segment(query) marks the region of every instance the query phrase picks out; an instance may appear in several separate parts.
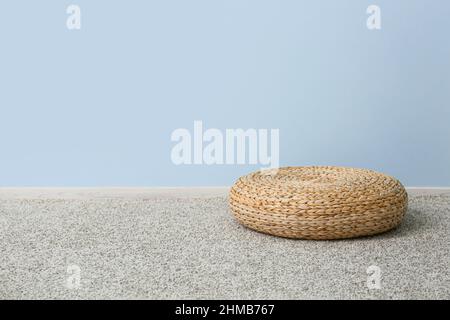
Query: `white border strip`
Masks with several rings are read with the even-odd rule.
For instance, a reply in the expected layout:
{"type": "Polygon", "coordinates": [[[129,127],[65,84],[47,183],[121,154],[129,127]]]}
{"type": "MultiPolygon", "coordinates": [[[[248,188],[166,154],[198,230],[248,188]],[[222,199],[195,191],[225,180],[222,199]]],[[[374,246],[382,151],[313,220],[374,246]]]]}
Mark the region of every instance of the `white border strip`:
{"type": "MultiPolygon", "coordinates": [[[[0,188],[0,200],[3,199],[105,199],[114,198],[137,199],[174,198],[197,198],[220,197],[227,197],[230,187],[138,187],[134,188],[112,187],[88,188],[45,188],[17,187],[15,188],[0,188]]],[[[425,195],[450,194],[450,187],[406,187],[407,190],[410,195],[425,195]]]]}

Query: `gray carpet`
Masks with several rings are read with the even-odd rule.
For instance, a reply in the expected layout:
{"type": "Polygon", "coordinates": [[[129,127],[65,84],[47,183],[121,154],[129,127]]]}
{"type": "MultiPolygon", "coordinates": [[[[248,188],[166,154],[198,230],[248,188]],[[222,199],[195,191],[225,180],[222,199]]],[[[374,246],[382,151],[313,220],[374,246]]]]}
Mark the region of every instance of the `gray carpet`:
{"type": "Polygon", "coordinates": [[[230,215],[225,197],[173,199],[49,200],[0,200],[0,299],[109,299],[113,298],[126,299],[312,299],[324,298],[331,299],[450,299],[449,251],[450,247],[450,196],[410,196],[410,208],[403,224],[398,229],[382,235],[352,240],[330,241],[303,241],[278,238],[257,233],[239,225],[230,215]],[[381,289],[368,289],[366,268],[372,265],[378,266],[381,271],[381,289]],[[80,267],[79,282],[67,283],[69,266],[80,267]]]}

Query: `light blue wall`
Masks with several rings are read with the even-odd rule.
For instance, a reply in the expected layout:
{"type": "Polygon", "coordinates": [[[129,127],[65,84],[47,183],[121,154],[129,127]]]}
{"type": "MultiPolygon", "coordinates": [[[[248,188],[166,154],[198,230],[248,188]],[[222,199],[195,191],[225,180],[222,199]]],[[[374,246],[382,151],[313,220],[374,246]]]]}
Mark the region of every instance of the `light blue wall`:
{"type": "Polygon", "coordinates": [[[0,186],[144,186],[229,185],[240,175],[259,168],[255,166],[174,166],[170,158],[171,147],[170,134],[176,128],[192,128],[194,120],[202,120],[206,128],[280,128],[280,165],[332,164],[372,168],[398,177],[407,186],[450,186],[450,0],[347,1],[227,0],[90,1],[84,0],[1,1],[0,11],[0,186]],[[77,3],[82,9],[82,29],[70,32],[66,27],[66,6],[77,3]],[[366,9],[371,3],[381,6],[382,30],[370,32],[366,27],[366,9]]]}

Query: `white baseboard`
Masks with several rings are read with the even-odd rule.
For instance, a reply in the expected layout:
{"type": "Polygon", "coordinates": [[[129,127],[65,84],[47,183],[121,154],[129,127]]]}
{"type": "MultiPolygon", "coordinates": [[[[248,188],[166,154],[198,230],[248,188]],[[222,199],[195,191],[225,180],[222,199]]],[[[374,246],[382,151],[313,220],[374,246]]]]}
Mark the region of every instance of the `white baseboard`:
{"type": "Polygon", "coordinates": [[[415,195],[433,195],[446,194],[450,194],[450,187],[406,187],[408,194],[415,195]]]}
{"type": "Polygon", "coordinates": [[[224,196],[228,195],[229,187],[97,187],[87,187],[83,188],[79,187],[53,188],[15,187],[17,188],[0,188],[0,199],[98,199],[113,198],[146,199],[165,197],[181,198],[198,197],[202,198],[224,196]]]}
{"type": "MultiPolygon", "coordinates": [[[[16,187],[14,188],[0,188],[0,200],[3,199],[95,199],[118,198],[141,199],[168,198],[189,198],[193,197],[198,198],[227,196],[230,187],[135,187],[125,188],[121,187],[61,188],[54,188],[16,187]]],[[[408,194],[413,195],[427,195],[450,194],[450,187],[407,187],[408,194]]]]}

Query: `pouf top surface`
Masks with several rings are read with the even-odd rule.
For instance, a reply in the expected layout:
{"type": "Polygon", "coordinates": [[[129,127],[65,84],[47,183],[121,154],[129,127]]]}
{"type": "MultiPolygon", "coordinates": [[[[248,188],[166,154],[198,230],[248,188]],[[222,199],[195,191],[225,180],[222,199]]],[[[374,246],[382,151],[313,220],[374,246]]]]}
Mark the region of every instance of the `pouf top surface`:
{"type": "Polygon", "coordinates": [[[330,166],[310,166],[308,167],[285,167],[267,172],[263,171],[258,171],[242,177],[241,176],[235,186],[246,189],[255,197],[272,198],[280,200],[286,198],[320,198],[324,197],[328,198],[332,197],[337,198],[354,198],[359,196],[368,197],[383,197],[390,193],[395,192],[403,188],[396,178],[367,169],[330,166]]]}

